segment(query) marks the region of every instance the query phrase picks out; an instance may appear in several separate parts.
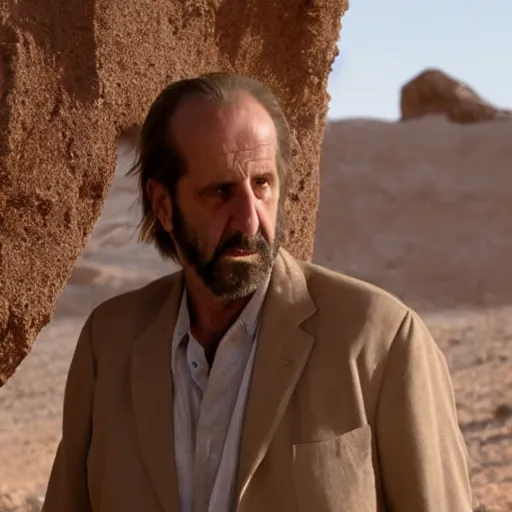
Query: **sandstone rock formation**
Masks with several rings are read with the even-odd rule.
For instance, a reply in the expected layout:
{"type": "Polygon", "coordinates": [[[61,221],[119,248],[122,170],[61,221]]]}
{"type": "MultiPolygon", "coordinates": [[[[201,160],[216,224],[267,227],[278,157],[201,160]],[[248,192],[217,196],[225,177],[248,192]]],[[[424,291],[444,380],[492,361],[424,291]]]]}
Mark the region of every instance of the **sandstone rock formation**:
{"type": "Polygon", "coordinates": [[[289,249],[299,257],[308,258],[312,251],[314,221],[318,200],[318,161],[328,102],[326,87],[330,67],[335,55],[341,17],[347,6],[346,0],[323,0],[315,2],[259,0],[206,2],[202,0],[84,0],[75,4],[61,0],[21,0],[10,2],[0,1],[0,383],[4,383],[30,349],[35,336],[50,319],[57,298],[100,213],[114,172],[116,139],[124,130],[141,123],[152,100],[168,81],[212,70],[231,69],[266,80],[280,96],[296,137],[295,161],[297,178],[291,196],[289,249]]]}
{"type": "Polygon", "coordinates": [[[423,72],[404,85],[401,91],[401,119],[406,120],[431,115],[443,115],[453,122],[457,123],[466,124],[499,119],[512,119],[512,111],[498,109],[487,102],[468,86],[439,70],[430,69],[423,72]]]}

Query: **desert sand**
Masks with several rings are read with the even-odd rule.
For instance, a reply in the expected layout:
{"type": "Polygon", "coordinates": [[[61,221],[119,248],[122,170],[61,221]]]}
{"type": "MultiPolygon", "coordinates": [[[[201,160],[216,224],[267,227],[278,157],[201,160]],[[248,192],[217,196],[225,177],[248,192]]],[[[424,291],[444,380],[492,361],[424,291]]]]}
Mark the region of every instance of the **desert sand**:
{"type": "MultiPolygon", "coordinates": [[[[366,119],[329,123],[323,148],[320,203],[313,262],[365,279],[391,291],[420,312],[446,356],[453,379],[461,428],[467,442],[475,506],[485,506],[488,512],[512,511],[512,145],[512,122],[493,122],[462,126],[435,117],[401,123],[392,123],[366,119]]],[[[171,264],[160,261],[155,249],[137,243],[138,211],[135,180],[123,176],[133,159],[133,151],[126,140],[120,140],[116,176],[100,218],[58,302],[52,322],[42,331],[31,353],[0,392],[0,512],[38,510],[60,435],[62,399],[67,370],[80,328],[93,307],[109,297],[134,288],[174,270],[171,264]]]]}

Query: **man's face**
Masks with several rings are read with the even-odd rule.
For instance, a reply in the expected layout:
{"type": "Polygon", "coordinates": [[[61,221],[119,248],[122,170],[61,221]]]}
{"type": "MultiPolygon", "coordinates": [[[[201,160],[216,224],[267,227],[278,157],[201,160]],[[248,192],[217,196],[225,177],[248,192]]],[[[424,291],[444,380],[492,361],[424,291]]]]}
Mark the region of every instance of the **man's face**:
{"type": "Polygon", "coordinates": [[[234,300],[247,296],[266,280],[271,270],[280,243],[279,184],[276,162],[276,135],[274,123],[264,108],[248,94],[240,93],[227,105],[217,105],[200,98],[187,99],[172,118],[171,129],[175,142],[186,164],[187,171],[179,182],[174,200],[171,204],[170,231],[178,250],[179,257],[184,268],[193,270],[209,289],[218,297],[234,300]]]}

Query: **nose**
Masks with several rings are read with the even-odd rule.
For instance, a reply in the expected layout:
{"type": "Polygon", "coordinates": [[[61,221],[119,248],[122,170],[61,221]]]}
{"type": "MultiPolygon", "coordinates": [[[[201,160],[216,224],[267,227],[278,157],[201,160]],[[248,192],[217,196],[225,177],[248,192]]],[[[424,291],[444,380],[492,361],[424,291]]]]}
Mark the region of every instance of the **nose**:
{"type": "Polygon", "coordinates": [[[251,237],[255,236],[259,228],[259,219],[257,211],[257,200],[250,185],[244,184],[238,188],[232,200],[231,228],[235,231],[239,231],[246,235],[251,237]]]}

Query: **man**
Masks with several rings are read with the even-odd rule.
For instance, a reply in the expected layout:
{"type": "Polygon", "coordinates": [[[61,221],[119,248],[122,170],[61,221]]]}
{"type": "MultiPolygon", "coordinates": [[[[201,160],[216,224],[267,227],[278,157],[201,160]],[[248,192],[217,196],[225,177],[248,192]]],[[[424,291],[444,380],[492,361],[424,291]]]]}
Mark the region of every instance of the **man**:
{"type": "Polygon", "coordinates": [[[227,74],[213,74],[172,84],[160,94],[150,110],[141,132],[140,158],[132,173],[138,173],[143,210],[141,239],[154,242],[162,256],[179,262],[184,270],[100,305],[87,320],[77,345],[66,387],[62,438],[53,467],[44,512],[228,512],[337,511],[468,512],[471,508],[464,444],[458,425],[450,380],[445,360],[419,317],[391,295],[371,285],[295,259],[281,247],[285,225],[283,206],[290,177],[290,138],[287,123],[275,98],[262,84],[250,79],[227,74]]]}

